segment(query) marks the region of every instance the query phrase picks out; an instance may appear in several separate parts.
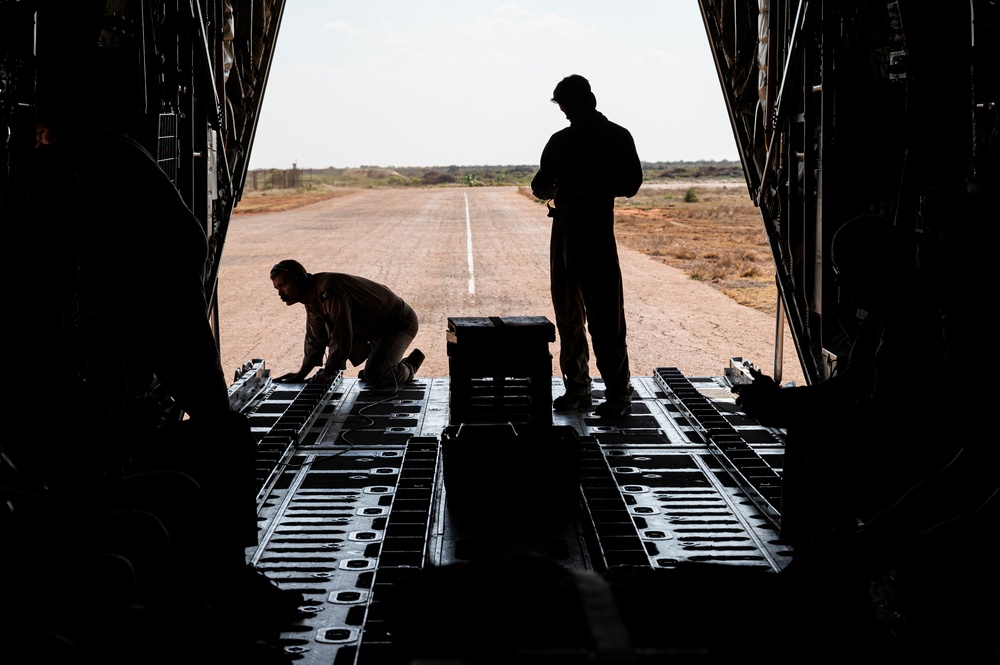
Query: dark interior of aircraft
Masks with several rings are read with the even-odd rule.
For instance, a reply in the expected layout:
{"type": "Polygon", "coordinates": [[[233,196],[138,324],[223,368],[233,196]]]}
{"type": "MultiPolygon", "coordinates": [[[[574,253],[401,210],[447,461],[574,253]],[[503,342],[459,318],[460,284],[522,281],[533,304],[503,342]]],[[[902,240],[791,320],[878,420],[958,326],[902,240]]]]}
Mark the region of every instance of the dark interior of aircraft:
{"type": "Polygon", "coordinates": [[[1,209],[9,346],[5,398],[8,432],[0,444],[1,656],[4,662],[395,664],[873,663],[910,661],[1000,663],[997,540],[1000,470],[981,389],[990,372],[992,263],[1000,214],[1000,27],[996,2],[698,0],[746,181],[774,256],[781,307],[775,326],[790,326],[796,354],[808,383],[789,389],[767,379],[771,369],[734,360],[716,376],[687,376],[669,365],[632,380],[636,406],[613,427],[585,412],[552,412],[551,323],[528,316],[449,320],[449,377],[410,380],[390,395],[341,374],[324,383],[276,383],[262,358],[233,370],[220,367],[217,285],[229,222],[241,199],[285,2],[281,0],[0,0],[1,209]],[[489,367],[472,360],[499,344],[512,350],[489,367]]]}

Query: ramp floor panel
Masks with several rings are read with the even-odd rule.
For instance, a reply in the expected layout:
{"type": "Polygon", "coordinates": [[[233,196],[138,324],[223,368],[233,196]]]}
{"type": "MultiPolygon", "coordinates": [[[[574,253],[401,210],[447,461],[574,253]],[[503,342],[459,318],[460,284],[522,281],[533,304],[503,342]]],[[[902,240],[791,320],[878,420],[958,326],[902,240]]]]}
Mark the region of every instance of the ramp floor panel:
{"type": "MultiPolygon", "coordinates": [[[[392,638],[380,634],[383,610],[379,603],[400,580],[420,569],[467,563],[485,555],[514,552],[544,558],[571,570],[597,572],[623,566],[666,571],[686,562],[714,563],[768,571],[783,569],[791,556],[778,538],[774,520],[748,485],[732,475],[713,438],[719,432],[714,417],[728,424],[725,434],[780,464],[781,443],[774,434],[737,414],[726,389],[713,379],[687,379],[673,375],[665,382],[661,377],[634,377],[633,412],[615,420],[596,418],[592,410],[553,413],[553,428],[571,428],[580,439],[580,483],[569,488],[567,500],[542,491],[535,503],[530,493],[545,487],[525,487],[515,472],[502,477],[488,450],[482,460],[461,470],[467,487],[460,513],[448,500],[448,487],[444,481],[442,437],[450,426],[448,379],[415,379],[396,390],[372,390],[358,379],[340,378],[320,396],[301,396],[288,383],[266,392],[246,409],[262,442],[272,441],[267,459],[277,457],[258,494],[259,546],[248,550],[248,559],[280,586],[305,593],[308,615],[282,631],[281,646],[299,663],[378,662],[392,638]],[[704,399],[691,408],[673,387],[679,383],[681,394],[690,389],[704,399]],[[295,414],[305,400],[313,412],[295,414]],[[274,440],[289,441],[280,454],[274,440]]],[[[523,459],[524,469],[538,463],[535,450],[508,445],[494,454],[523,459]]],[[[595,407],[603,397],[603,386],[595,380],[595,407]]],[[[552,397],[563,393],[560,379],[553,379],[552,397]]]]}

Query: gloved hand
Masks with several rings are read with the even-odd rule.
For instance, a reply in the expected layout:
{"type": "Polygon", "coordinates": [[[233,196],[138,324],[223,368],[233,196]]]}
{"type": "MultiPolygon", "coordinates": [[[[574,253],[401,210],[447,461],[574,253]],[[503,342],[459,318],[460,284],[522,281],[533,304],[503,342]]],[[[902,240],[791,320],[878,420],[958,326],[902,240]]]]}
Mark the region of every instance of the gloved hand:
{"type": "Polygon", "coordinates": [[[737,395],[736,404],[741,409],[749,416],[764,424],[780,426],[782,420],[781,397],[781,388],[772,378],[751,367],[750,372],[753,379],[751,383],[734,385],[731,390],[737,395]]]}
{"type": "Polygon", "coordinates": [[[323,367],[319,370],[309,379],[309,383],[314,384],[327,384],[331,383],[338,373],[338,370],[323,367]]]}
{"type": "Polygon", "coordinates": [[[305,374],[301,372],[293,372],[284,374],[273,379],[276,383],[298,383],[304,381],[305,374]]]}

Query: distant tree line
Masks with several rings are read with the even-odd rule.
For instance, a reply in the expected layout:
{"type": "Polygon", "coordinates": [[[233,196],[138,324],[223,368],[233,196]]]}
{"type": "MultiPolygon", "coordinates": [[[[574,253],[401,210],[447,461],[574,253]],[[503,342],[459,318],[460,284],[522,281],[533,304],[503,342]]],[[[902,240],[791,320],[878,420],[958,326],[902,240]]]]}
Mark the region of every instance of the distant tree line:
{"type": "MultiPolygon", "coordinates": [[[[538,165],[506,165],[407,167],[385,167],[365,165],[355,168],[343,168],[333,167],[300,169],[294,164],[291,169],[255,169],[247,173],[246,188],[251,190],[294,189],[322,186],[365,187],[392,186],[434,186],[451,185],[474,186],[496,186],[500,185],[527,186],[537,169],[538,165]]],[[[642,162],[645,181],[650,182],[678,179],[718,179],[729,178],[740,179],[744,176],[742,166],[738,161],[642,162]]]]}

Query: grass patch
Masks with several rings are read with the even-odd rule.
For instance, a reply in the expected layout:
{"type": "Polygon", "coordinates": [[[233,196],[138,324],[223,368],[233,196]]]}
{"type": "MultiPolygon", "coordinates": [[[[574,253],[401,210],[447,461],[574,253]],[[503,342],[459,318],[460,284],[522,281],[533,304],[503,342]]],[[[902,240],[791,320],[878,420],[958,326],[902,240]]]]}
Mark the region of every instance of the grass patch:
{"type": "Polygon", "coordinates": [[[357,188],[338,187],[312,184],[296,188],[280,189],[272,188],[264,190],[253,190],[245,191],[243,197],[233,211],[233,217],[246,215],[279,212],[321,201],[353,193],[357,188]]]}
{"type": "Polygon", "coordinates": [[[616,200],[616,235],[620,245],[643,253],[661,262],[684,271],[691,278],[711,285],[740,303],[771,314],[776,313],[775,269],[759,211],[749,197],[745,186],[741,183],[729,186],[664,188],[643,188],[634,198],[616,200]]]}

